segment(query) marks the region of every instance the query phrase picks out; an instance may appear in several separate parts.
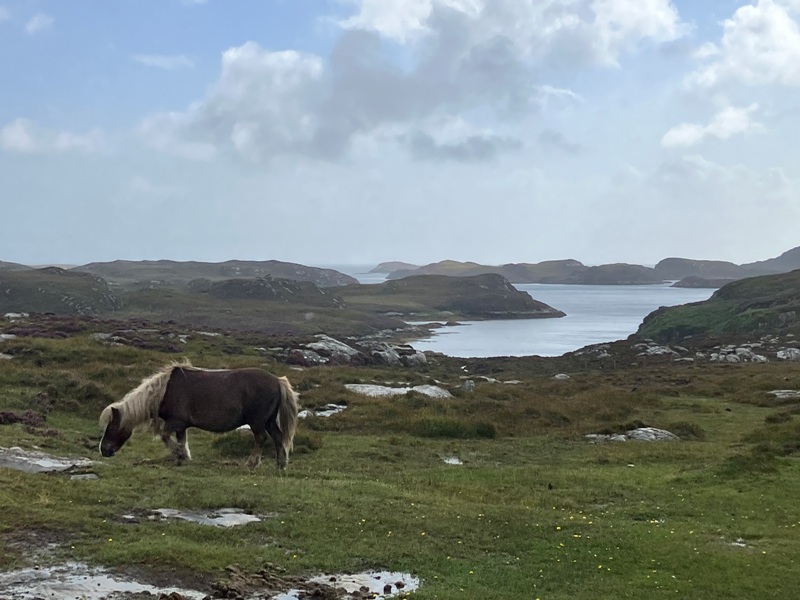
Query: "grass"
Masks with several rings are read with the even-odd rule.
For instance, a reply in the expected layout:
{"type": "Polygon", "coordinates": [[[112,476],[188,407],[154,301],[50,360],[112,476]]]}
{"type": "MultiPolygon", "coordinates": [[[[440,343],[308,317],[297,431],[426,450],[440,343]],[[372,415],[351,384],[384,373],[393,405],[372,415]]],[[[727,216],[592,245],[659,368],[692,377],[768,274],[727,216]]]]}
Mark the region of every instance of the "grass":
{"type": "Polygon", "coordinates": [[[281,476],[268,461],[255,473],[243,468],[250,442],[234,432],[222,436],[191,430],[192,461],[184,467],[173,466],[161,444],[140,431],[114,459],[101,459],[96,453],[98,411],[174,355],[108,345],[79,336],[61,340],[15,339],[15,359],[3,363],[0,375],[4,410],[22,411],[48,395],[47,425],[57,436],[19,424],[0,426],[0,446],[39,447],[54,454],[92,456],[98,481],[72,481],[65,475],[28,474],[0,468],[0,570],[23,565],[30,554],[16,543],[35,532],[58,543],[51,561],[72,559],[119,568],[137,567],[154,573],[191,573],[199,587],[225,577],[225,567],[235,564],[250,573],[275,565],[294,575],[359,571],[374,568],[412,572],[424,582],[414,598],[572,599],[621,598],[787,598],[795,591],[800,553],[800,464],[797,457],[799,406],[774,400],[766,391],[800,384],[800,365],[770,364],[731,368],[672,366],[572,373],[572,380],[556,383],[526,360],[437,362],[421,370],[337,368],[294,371],[256,356],[217,354],[212,347],[189,357],[202,366],[262,366],[291,378],[306,405],[345,400],[349,408],[336,416],[302,423],[288,472],[281,476]],[[417,384],[437,380],[457,390],[464,363],[474,373],[484,367],[521,381],[517,386],[477,381],[474,393],[459,391],[454,399],[436,400],[416,395],[391,400],[360,397],[345,390],[344,382],[401,381],[417,384]],[[223,530],[170,521],[126,523],[120,517],[166,507],[193,510],[236,507],[272,517],[243,527],[223,530]],[[619,430],[636,423],[671,428],[683,438],[679,443],[588,444],[583,434],[619,430]],[[463,466],[445,465],[445,456],[459,456],[463,466]]]}

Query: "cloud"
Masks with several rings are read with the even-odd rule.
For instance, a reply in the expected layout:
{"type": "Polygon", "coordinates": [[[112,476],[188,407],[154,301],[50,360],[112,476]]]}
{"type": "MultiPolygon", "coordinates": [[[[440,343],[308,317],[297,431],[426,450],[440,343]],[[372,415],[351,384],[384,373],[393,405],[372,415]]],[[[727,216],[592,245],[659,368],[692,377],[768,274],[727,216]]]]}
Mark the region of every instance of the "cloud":
{"type": "Polygon", "coordinates": [[[699,59],[710,59],[709,63],[699,68],[688,77],[688,84],[702,88],[709,88],[729,82],[736,82],[754,86],[775,84],[787,86],[800,86],[800,27],[797,20],[800,15],[800,3],[795,0],[759,0],[754,4],[748,4],[737,9],[733,16],[723,22],[724,33],[719,45],[705,44],[700,48],[699,59]]]}
{"type": "Polygon", "coordinates": [[[538,143],[548,149],[554,149],[572,155],[578,154],[583,151],[583,147],[579,144],[568,141],[563,134],[557,131],[550,129],[545,129],[538,134],[537,139],[538,143]]]}
{"type": "Polygon", "coordinates": [[[563,56],[570,63],[616,65],[621,53],[630,50],[643,40],[670,41],[682,36],[688,29],[680,20],[676,9],[669,0],[351,0],[358,10],[356,14],[339,22],[345,28],[370,30],[403,43],[439,33],[441,14],[457,13],[467,21],[470,38],[475,42],[484,43],[497,38],[504,38],[522,55],[533,58],[563,56]]]}
{"type": "Polygon", "coordinates": [[[491,129],[475,127],[463,118],[449,118],[439,119],[433,118],[420,123],[413,129],[405,133],[400,132],[401,140],[404,136],[406,147],[415,160],[449,161],[473,163],[490,161],[505,153],[519,151],[523,144],[516,138],[494,134],[491,129]]]}
{"type": "Polygon", "coordinates": [[[143,65],[168,70],[172,70],[180,68],[190,68],[194,67],[193,61],[185,56],[181,55],[141,55],[133,55],[133,60],[143,65]]]}
{"type": "Polygon", "coordinates": [[[344,30],[328,57],[293,51],[271,51],[252,41],[224,52],[219,77],[206,96],[184,112],[150,116],[140,130],[155,146],[186,156],[214,153],[253,163],[266,163],[279,156],[300,156],[339,161],[350,153],[355,140],[393,129],[399,134],[384,138],[406,148],[415,159],[481,160],[522,146],[518,123],[547,110],[556,110],[582,100],[575,92],[543,82],[546,70],[567,65],[572,69],[615,66],[622,55],[644,41],[667,41],[682,35],[683,26],[670,0],[425,0],[350,0],[355,14],[341,21],[344,30]],[[425,129],[426,124],[460,119],[479,132],[444,142],[425,129]],[[389,38],[401,44],[404,60],[384,42],[389,38]]]}
{"type": "Polygon", "coordinates": [[[4,7],[5,6],[0,6],[0,24],[4,21],[8,20],[11,18],[11,14],[8,8],[4,7]]]}
{"type": "Polygon", "coordinates": [[[663,147],[686,147],[698,144],[710,137],[725,140],[735,135],[754,131],[760,129],[760,124],[752,120],[752,114],[759,110],[756,103],[744,108],[728,106],[718,112],[707,125],[702,125],[690,123],[683,123],[669,130],[660,141],[663,147]]]}
{"type": "Polygon", "coordinates": [[[25,28],[26,32],[31,35],[38,33],[47,31],[51,29],[55,21],[53,17],[44,13],[40,12],[27,21],[25,28]]]}
{"type": "Polygon", "coordinates": [[[0,149],[8,152],[24,154],[35,154],[58,153],[75,151],[92,153],[102,151],[106,146],[105,138],[101,131],[95,130],[82,134],[78,134],[65,131],[50,131],[40,127],[28,119],[19,118],[0,128],[0,149]]]}

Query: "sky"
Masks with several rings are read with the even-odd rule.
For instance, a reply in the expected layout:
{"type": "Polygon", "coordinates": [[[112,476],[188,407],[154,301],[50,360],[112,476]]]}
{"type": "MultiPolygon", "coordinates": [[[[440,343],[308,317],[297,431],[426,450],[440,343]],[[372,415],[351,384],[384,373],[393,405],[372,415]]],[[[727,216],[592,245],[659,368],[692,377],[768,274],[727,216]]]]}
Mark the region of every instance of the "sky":
{"type": "Polygon", "coordinates": [[[572,258],[587,264],[621,263],[652,264],[669,257],[750,262],[775,257],[800,243],[800,0],[179,0],[0,0],[0,260],[30,264],[76,264],[115,260],[280,260],[312,265],[369,264],[394,260],[422,264],[448,259],[498,264],[572,258]]]}

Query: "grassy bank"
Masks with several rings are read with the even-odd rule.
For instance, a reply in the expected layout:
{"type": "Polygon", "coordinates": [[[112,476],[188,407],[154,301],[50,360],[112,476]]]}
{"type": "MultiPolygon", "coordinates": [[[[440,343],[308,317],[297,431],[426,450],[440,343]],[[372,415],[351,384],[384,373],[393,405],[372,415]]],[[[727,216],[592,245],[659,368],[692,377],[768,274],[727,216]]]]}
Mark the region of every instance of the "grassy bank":
{"type": "Polygon", "coordinates": [[[38,447],[55,455],[95,457],[97,481],[73,481],[66,475],[27,474],[0,468],[0,569],[8,570],[31,560],[31,548],[55,544],[39,561],[77,560],[146,573],[155,580],[174,580],[209,589],[234,563],[247,572],[284,569],[291,575],[350,572],[374,568],[411,572],[423,581],[414,598],[787,598],[797,588],[800,553],[800,466],[794,454],[800,440],[799,404],[773,399],[768,390],[800,387],[800,368],[791,365],[663,366],[604,372],[575,372],[569,381],[554,381],[523,358],[499,362],[441,360],[419,371],[357,368],[294,371],[249,355],[188,354],[199,366],[263,366],[292,380],[305,406],[346,401],[348,409],[329,419],[312,418],[302,423],[288,472],[280,476],[268,462],[253,473],[243,467],[250,441],[235,433],[222,436],[190,431],[193,462],[181,468],[170,463],[162,444],[139,432],[113,460],[97,455],[99,410],[175,355],[111,346],[79,337],[62,340],[14,340],[15,359],[1,363],[2,410],[19,413],[34,408],[47,415],[45,424],[34,427],[18,424],[0,426],[0,446],[38,447]],[[240,528],[217,529],[181,522],[147,520],[150,510],[166,507],[193,510],[239,507],[269,518],[240,528]],[[395,400],[364,398],[346,391],[344,383],[401,381],[420,384],[439,381],[453,389],[455,398],[438,401],[414,394],[395,400]],[[668,428],[683,437],[676,443],[587,444],[583,434],[620,431],[637,424],[668,428]],[[459,389],[464,366],[474,374],[488,365],[499,380],[516,379],[517,385],[480,380],[471,394],[459,389]],[[447,465],[443,458],[457,456],[464,465],[447,465]]]}

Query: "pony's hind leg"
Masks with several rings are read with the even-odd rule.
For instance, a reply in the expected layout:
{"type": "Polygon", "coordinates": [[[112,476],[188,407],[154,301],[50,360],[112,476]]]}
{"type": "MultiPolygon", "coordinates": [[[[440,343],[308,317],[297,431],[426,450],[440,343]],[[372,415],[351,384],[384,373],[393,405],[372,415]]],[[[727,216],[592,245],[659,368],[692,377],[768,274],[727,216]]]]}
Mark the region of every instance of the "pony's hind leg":
{"type": "Polygon", "coordinates": [[[285,470],[288,463],[288,456],[283,444],[283,437],[282,433],[274,421],[270,420],[267,424],[267,430],[274,443],[276,454],[276,465],[279,470],[285,470]]]}
{"type": "Polygon", "coordinates": [[[254,469],[261,464],[262,456],[262,446],[266,436],[266,432],[262,429],[256,428],[251,424],[250,426],[253,434],[254,444],[250,455],[247,461],[246,466],[251,469],[254,469]]]}

